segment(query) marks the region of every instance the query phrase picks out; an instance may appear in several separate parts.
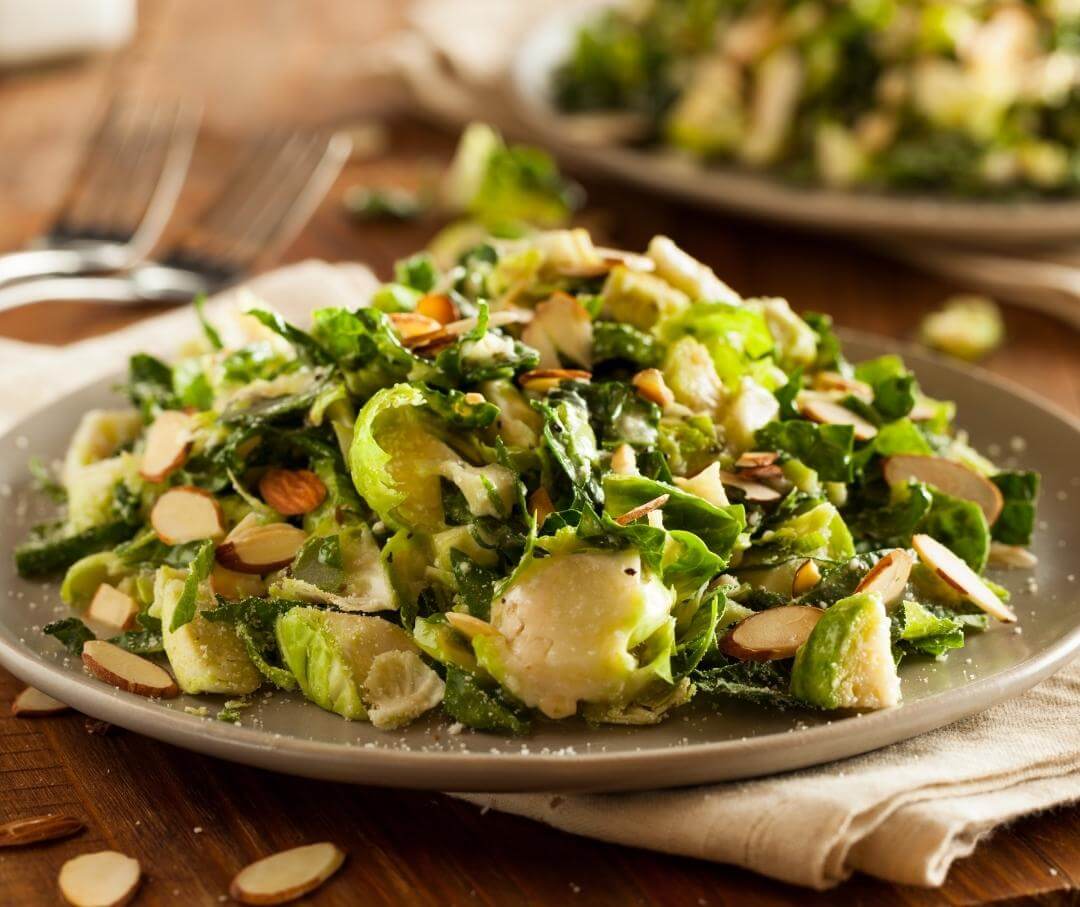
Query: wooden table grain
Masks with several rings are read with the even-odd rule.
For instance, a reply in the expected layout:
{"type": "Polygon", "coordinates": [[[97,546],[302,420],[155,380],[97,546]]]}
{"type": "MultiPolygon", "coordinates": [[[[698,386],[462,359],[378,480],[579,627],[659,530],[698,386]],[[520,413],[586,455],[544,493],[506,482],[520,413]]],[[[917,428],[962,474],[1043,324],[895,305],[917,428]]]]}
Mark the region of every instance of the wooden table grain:
{"type": "MultiPolygon", "coordinates": [[[[826,895],[792,888],[742,870],[576,838],[519,818],[487,812],[435,794],[345,786],[291,778],[206,758],[125,732],[90,734],[83,716],[69,714],[46,719],[0,718],[0,821],[53,811],[80,816],[88,829],[70,841],[0,852],[0,903],[20,907],[59,902],[55,880],[62,861],[82,852],[113,847],[139,858],[148,876],[136,902],[141,905],[212,905],[224,900],[231,875],[252,859],[299,843],[333,839],[350,854],[343,871],[309,900],[325,905],[382,904],[853,904],[882,905],[1080,903],[1080,807],[1021,821],[980,845],[973,856],[957,863],[944,887],[928,892],[858,877],[826,895]]],[[[47,223],[100,105],[112,92],[137,85],[153,91],[181,87],[205,99],[206,127],[176,221],[189,219],[215,190],[239,144],[268,125],[344,126],[389,116],[391,143],[383,156],[351,163],[312,222],[282,259],[364,260],[386,277],[394,259],[426,243],[438,224],[354,225],[342,214],[341,195],[349,185],[414,185],[450,154],[452,137],[408,119],[408,101],[394,85],[364,76],[365,49],[401,24],[401,7],[392,0],[325,0],[316,5],[297,0],[146,0],[135,45],[121,53],[86,62],[0,76],[0,249],[19,247],[47,223]]],[[[828,311],[838,323],[905,339],[953,287],[878,257],[855,244],[719,216],[587,178],[587,222],[612,243],[640,249],[654,232],[669,233],[745,294],[786,295],[798,307],[828,311]]],[[[1080,337],[1041,314],[1007,310],[1009,343],[985,364],[1072,412],[1080,414],[1080,337]]],[[[55,303],[0,315],[0,335],[60,345],[114,329],[154,310],[55,303]]],[[[0,671],[0,703],[10,703],[19,684],[0,671]]]]}

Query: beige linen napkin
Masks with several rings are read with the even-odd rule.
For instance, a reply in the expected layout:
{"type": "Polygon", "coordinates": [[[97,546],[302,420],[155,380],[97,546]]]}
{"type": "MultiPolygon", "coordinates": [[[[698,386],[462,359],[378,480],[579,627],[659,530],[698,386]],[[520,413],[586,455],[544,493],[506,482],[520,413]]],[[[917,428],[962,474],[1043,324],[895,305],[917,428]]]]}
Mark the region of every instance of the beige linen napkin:
{"type": "MultiPolygon", "coordinates": [[[[856,758],[770,778],[679,790],[616,795],[462,794],[472,803],[533,818],[570,832],[621,843],[739,865],[796,884],[826,889],[858,870],[895,882],[927,886],[941,884],[954,860],[969,853],[984,835],[1020,816],[1080,800],[1080,663],[1075,663],[1027,694],[939,731],[856,758]]],[[[0,429],[6,429],[26,413],[90,381],[123,370],[128,354],[140,349],[166,355],[198,330],[191,308],[184,308],[117,333],[60,350],[0,341],[0,429]]],[[[247,287],[289,319],[305,325],[310,311],[323,306],[364,304],[375,282],[369,270],[360,266],[305,262],[259,277],[247,287]]],[[[223,316],[245,300],[241,289],[210,302],[211,316],[223,316]]]]}

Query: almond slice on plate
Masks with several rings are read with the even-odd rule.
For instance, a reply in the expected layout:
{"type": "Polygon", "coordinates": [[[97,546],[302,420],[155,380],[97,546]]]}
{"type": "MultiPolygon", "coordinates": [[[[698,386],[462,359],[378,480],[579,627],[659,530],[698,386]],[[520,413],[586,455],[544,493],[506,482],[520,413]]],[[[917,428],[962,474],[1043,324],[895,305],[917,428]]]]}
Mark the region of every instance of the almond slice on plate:
{"type": "Polygon", "coordinates": [[[69,709],[67,705],[33,687],[27,687],[16,695],[11,706],[11,716],[16,717],[43,717],[60,713],[69,709]]]}
{"type": "Polygon", "coordinates": [[[905,549],[893,549],[887,553],[872,567],[855,588],[855,593],[872,592],[878,594],[886,606],[894,602],[904,593],[914,562],[912,557],[905,549]]]}
{"type": "Polygon", "coordinates": [[[740,478],[757,481],[765,481],[765,482],[782,480],[785,478],[783,470],[778,464],[769,464],[760,466],[739,469],[737,474],[740,478]]]}
{"type": "Polygon", "coordinates": [[[518,379],[519,385],[525,390],[541,393],[545,393],[555,388],[563,381],[573,380],[590,381],[592,376],[590,372],[578,369],[551,368],[549,369],[533,369],[521,374],[518,379]]]}
{"type": "Polygon", "coordinates": [[[670,494],[663,494],[634,508],[619,516],[614,518],[614,521],[621,526],[625,526],[663,507],[670,498],[670,494]]]}
{"type": "Polygon", "coordinates": [[[768,661],[793,657],[798,649],[805,643],[824,611],[818,608],[799,605],[788,605],[768,609],[754,614],[740,621],[720,643],[720,648],[724,653],[741,660],[768,661]]]}
{"type": "Polygon", "coordinates": [[[793,576],[792,585],[792,598],[798,598],[805,594],[818,585],[822,577],[819,567],[814,559],[806,559],[798,568],[793,576]]]}
{"type": "Polygon", "coordinates": [[[134,895],[141,878],[140,864],[137,860],[115,851],[102,851],[76,857],[63,864],[58,879],[60,890],[65,900],[74,907],[119,907],[129,902],[134,895]]]}
{"type": "Polygon", "coordinates": [[[798,403],[801,414],[812,421],[823,424],[842,425],[851,425],[854,430],[854,436],[857,440],[864,441],[870,440],[876,436],[877,432],[876,426],[843,405],[823,397],[814,395],[801,395],[798,403]]]}
{"type": "Polygon", "coordinates": [[[734,488],[740,491],[747,502],[766,503],[781,499],[782,494],[777,490],[739,474],[721,471],[720,476],[721,482],[726,486],[734,488]]]}
{"type": "Polygon", "coordinates": [[[178,695],[179,690],[172,676],[162,668],[150,661],[103,640],[92,640],[85,643],[82,655],[83,664],[93,676],[122,690],[139,695],[156,698],[172,698],[178,695]]]}
{"type": "Polygon", "coordinates": [[[138,603],[130,596],[108,583],[100,583],[87,610],[87,617],[106,625],[121,630],[130,628],[140,610],[138,603]]]}
{"type": "Polygon", "coordinates": [[[73,816],[59,815],[54,814],[14,820],[0,825],[0,847],[12,847],[59,839],[75,834],[85,827],[83,821],[73,816]]]}
{"type": "Polygon", "coordinates": [[[932,570],[945,582],[981,609],[1002,622],[1016,622],[1016,616],[966,563],[945,546],[928,535],[918,534],[912,537],[913,546],[924,564],[932,570]]]}
{"type": "Polygon", "coordinates": [[[674,394],[667,385],[662,373],[657,368],[649,368],[638,372],[632,377],[632,383],[639,395],[661,407],[666,408],[675,402],[674,394]]]}
{"type": "Polygon", "coordinates": [[[896,455],[888,458],[884,463],[883,472],[887,483],[891,485],[902,484],[914,480],[928,484],[951,496],[976,503],[983,512],[989,526],[996,521],[1004,505],[1002,493],[995,484],[985,477],[959,463],[939,457],[907,455],[896,455]]]}
{"type": "Polygon", "coordinates": [[[150,515],[150,523],[161,541],[169,545],[177,545],[199,540],[217,537],[224,532],[224,519],[220,505],[210,493],[203,489],[192,486],[178,486],[167,491],[155,502],[150,515]]]}
{"type": "Polygon", "coordinates": [[[313,472],[305,469],[291,470],[271,468],[264,473],[259,482],[259,491],[265,502],[280,514],[288,516],[306,514],[317,508],[327,496],[326,484],[313,472]]]}
{"type": "Polygon", "coordinates": [[[428,293],[419,299],[415,310],[417,314],[425,316],[436,321],[441,325],[449,324],[458,318],[458,312],[452,300],[445,294],[428,293]]]}
{"type": "Polygon", "coordinates": [[[186,460],[191,447],[191,416],[185,412],[174,410],[168,410],[160,413],[147,431],[146,440],[139,472],[144,479],[151,482],[161,482],[171,473],[182,466],[186,460]]]}
{"type": "Polygon", "coordinates": [[[498,631],[489,623],[466,613],[450,611],[445,614],[447,621],[451,626],[469,639],[482,635],[498,635],[498,631]]]}
{"type": "Polygon", "coordinates": [[[849,378],[837,372],[831,371],[827,371],[816,374],[813,381],[814,388],[818,390],[839,392],[843,394],[849,394],[867,403],[872,403],[874,396],[873,388],[868,384],[853,378],[849,378]]]}
{"type": "Polygon", "coordinates": [[[990,547],[988,562],[991,566],[1008,569],[1031,569],[1038,565],[1038,557],[1033,553],[1024,547],[992,541],[990,547]]]}
{"type": "Polygon", "coordinates": [[[285,523],[272,523],[254,527],[231,537],[217,548],[216,555],[218,563],[230,570],[242,573],[262,575],[289,565],[308,537],[303,530],[285,523]]]}
{"type": "Polygon", "coordinates": [[[741,454],[736,461],[735,466],[739,471],[774,465],[779,458],[779,454],[774,451],[748,451],[741,454]]]}
{"type": "Polygon", "coordinates": [[[399,336],[403,341],[422,337],[442,331],[443,323],[432,317],[415,312],[396,312],[388,314],[388,317],[399,336]]]}
{"type": "Polygon", "coordinates": [[[294,900],[316,889],[339,869],[345,858],[345,853],[332,843],[325,842],[295,848],[277,853],[250,864],[238,873],[230,884],[229,893],[232,898],[242,903],[252,905],[278,905],[294,900]]]}
{"type": "Polygon", "coordinates": [[[530,510],[534,515],[537,527],[541,527],[548,516],[556,511],[549,495],[545,488],[541,487],[535,490],[529,497],[529,502],[530,510]]]}
{"type": "Polygon", "coordinates": [[[521,336],[524,343],[538,351],[540,355],[539,364],[541,368],[558,368],[563,358],[577,365],[589,367],[592,360],[593,336],[592,319],[585,307],[574,297],[558,290],[535,307],[533,320],[524,328],[521,336]]]}

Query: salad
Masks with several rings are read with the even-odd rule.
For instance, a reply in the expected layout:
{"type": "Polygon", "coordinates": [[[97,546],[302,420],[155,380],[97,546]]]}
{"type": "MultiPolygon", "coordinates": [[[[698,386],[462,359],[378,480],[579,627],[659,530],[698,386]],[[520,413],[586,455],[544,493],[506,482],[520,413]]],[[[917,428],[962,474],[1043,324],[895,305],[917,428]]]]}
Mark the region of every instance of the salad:
{"type": "Polygon", "coordinates": [[[506,734],[526,733],[535,722],[581,716],[594,723],[652,724],[689,701],[742,697],[767,706],[878,710],[900,702],[899,662],[909,657],[942,658],[992,622],[1014,622],[1006,590],[980,575],[990,560],[1028,567],[1038,476],[1000,469],[969,446],[949,402],[929,398],[896,355],[848,363],[825,315],[797,315],[782,298],[744,299],[667,237],[656,236],[642,255],[597,246],[583,229],[483,242],[443,270],[424,252],[398,263],[394,278],[357,309],[321,309],[304,330],[255,302],[229,319],[204,322],[204,336],[173,364],[136,354],[125,386],[130,408],[86,412],[51,491],[66,502],[59,520],[38,530],[15,554],[23,576],[64,575],[59,595],[77,614],[44,627],[102,679],[147,695],[218,694],[231,697],[221,716],[231,719],[259,688],[290,690],[343,717],[394,729],[437,707],[456,725],[506,734]]]}
{"type": "Polygon", "coordinates": [[[963,195],[1069,195],[1080,187],[1080,6],[1070,0],[939,2],[912,0],[855,3],[761,0],[644,0],[610,10],[580,31],[570,53],[555,74],[553,90],[557,107],[572,114],[607,112],[615,116],[582,121],[590,136],[665,144],[703,160],[731,161],[799,181],[833,187],[945,192],[963,195]]]}

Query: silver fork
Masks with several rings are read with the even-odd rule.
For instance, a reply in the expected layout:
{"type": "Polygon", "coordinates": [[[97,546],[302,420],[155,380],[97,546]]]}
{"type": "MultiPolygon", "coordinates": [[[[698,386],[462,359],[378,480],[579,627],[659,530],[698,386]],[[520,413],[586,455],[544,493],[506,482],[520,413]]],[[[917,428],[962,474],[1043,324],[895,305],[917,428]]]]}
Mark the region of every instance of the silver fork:
{"type": "Polygon", "coordinates": [[[349,154],[350,143],[347,137],[293,133],[265,138],[235,170],[225,189],[181,237],[153,261],[137,264],[123,275],[112,277],[59,277],[28,280],[0,289],[0,311],[36,302],[67,300],[128,304],[151,302],[178,303],[190,301],[195,295],[217,291],[239,279],[256,260],[281,250],[304,225],[335,180],[349,154]]]}
{"type": "Polygon", "coordinates": [[[191,102],[134,100],[122,97],[113,100],[102,118],[58,214],[48,232],[30,248],[0,255],[0,287],[21,279],[54,274],[79,274],[125,269],[144,257],[158,240],[174,208],[188,170],[198,130],[199,112],[191,102]]]}

